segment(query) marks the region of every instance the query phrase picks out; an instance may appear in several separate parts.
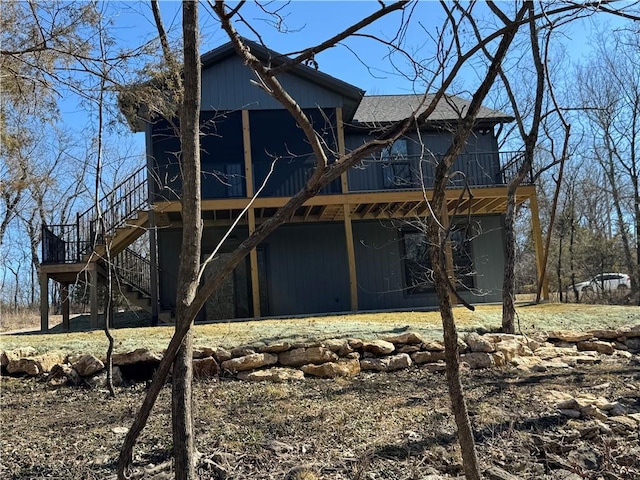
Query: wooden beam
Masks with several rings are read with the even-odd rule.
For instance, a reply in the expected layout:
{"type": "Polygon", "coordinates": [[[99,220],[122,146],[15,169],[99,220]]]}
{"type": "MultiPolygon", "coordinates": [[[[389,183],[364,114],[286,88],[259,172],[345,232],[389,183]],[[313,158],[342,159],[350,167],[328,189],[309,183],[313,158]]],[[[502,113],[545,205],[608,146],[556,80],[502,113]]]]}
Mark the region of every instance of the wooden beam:
{"type": "Polygon", "coordinates": [[[355,256],[354,244],[352,226],[350,214],[350,207],[346,203],[343,207],[344,217],[344,223],[346,244],[349,275],[350,291],[350,303],[352,311],[358,311],[358,293],[357,274],[355,256]]]}
{"type": "MultiPolygon", "coordinates": [[[[342,116],[343,114],[342,107],[336,107],[336,126],[337,132],[336,132],[338,147],[338,152],[340,157],[344,156],[346,150],[344,132],[344,126],[342,116]]],[[[348,172],[343,172],[341,175],[341,190],[343,194],[349,192],[348,183],[348,172]]]]}
{"type": "Polygon", "coordinates": [[[41,327],[41,332],[47,332],[49,328],[49,312],[48,289],[48,281],[49,277],[46,271],[41,271],[39,276],[40,284],[40,305],[41,327]]]}
{"type": "Polygon", "coordinates": [[[69,284],[65,283],[61,283],[61,297],[62,323],[64,331],[70,331],[70,313],[69,284]]]}
{"type": "MultiPolygon", "coordinates": [[[[259,279],[257,251],[254,247],[250,252],[249,256],[250,260],[250,267],[251,287],[252,295],[253,317],[261,317],[260,298],[259,279]]],[[[249,236],[255,231],[256,226],[255,217],[255,213],[253,209],[249,209],[247,213],[248,217],[248,222],[249,236]]]]}
{"type": "Polygon", "coordinates": [[[246,193],[246,197],[249,198],[253,197],[254,192],[252,160],[249,115],[249,110],[242,110],[243,145],[244,155],[245,179],[246,193]]]}
{"type": "Polygon", "coordinates": [[[537,197],[534,191],[530,198],[532,230],[536,260],[538,279],[542,281],[542,295],[544,300],[549,300],[549,289],[547,276],[541,279],[540,278],[543,268],[542,261],[543,263],[543,247],[542,232],[540,224],[537,197]]]}

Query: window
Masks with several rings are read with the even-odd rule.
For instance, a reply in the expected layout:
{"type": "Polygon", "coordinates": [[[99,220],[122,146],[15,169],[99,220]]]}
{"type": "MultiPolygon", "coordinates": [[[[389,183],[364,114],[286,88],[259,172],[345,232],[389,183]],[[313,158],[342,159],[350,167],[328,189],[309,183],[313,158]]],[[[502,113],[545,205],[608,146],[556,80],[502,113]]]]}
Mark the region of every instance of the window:
{"type": "MultiPolygon", "coordinates": [[[[410,294],[421,293],[430,293],[435,291],[432,268],[429,253],[429,246],[425,233],[416,231],[406,231],[402,233],[404,250],[404,257],[405,287],[410,294]]],[[[457,289],[474,288],[475,280],[469,225],[461,224],[452,228],[451,237],[451,245],[455,280],[457,289]]]]}
{"type": "Polygon", "coordinates": [[[381,152],[381,157],[383,177],[383,184],[385,189],[402,188],[406,188],[411,185],[411,170],[408,155],[408,146],[406,138],[397,140],[389,147],[384,148],[381,152]]]}

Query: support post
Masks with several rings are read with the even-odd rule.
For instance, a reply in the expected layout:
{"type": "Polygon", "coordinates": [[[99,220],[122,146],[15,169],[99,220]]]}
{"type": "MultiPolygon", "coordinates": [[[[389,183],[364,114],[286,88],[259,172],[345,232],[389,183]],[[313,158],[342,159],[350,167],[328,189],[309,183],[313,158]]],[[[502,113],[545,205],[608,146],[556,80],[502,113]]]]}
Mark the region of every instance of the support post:
{"type": "Polygon", "coordinates": [[[39,275],[40,287],[40,305],[41,327],[41,332],[47,332],[49,328],[49,309],[48,286],[48,273],[41,271],[39,275]]]}
{"type": "Polygon", "coordinates": [[[69,284],[64,282],[61,286],[61,297],[62,323],[64,331],[70,331],[70,309],[69,288],[69,284]]]}
{"type": "Polygon", "coordinates": [[[343,205],[344,211],[344,223],[346,244],[348,264],[350,289],[350,303],[352,311],[358,311],[358,292],[357,275],[352,227],[350,213],[350,207],[347,203],[343,205]]]}
{"type": "MultiPolygon", "coordinates": [[[[253,174],[250,131],[249,114],[249,110],[242,110],[243,143],[244,157],[246,194],[247,198],[252,198],[254,194],[253,174]]],[[[250,265],[251,289],[252,299],[253,317],[261,317],[259,281],[257,251],[254,247],[249,253],[250,265]]],[[[248,227],[248,232],[250,236],[255,230],[255,210],[251,208],[247,211],[248,227]]]]}
{"type": "Polygon", "coordinates": [[[98,327],[98,274],[95,262],[88,265],[88,271],[90,294],[90,325],[91,329],[97,329],[98,327]]]}
{"type": "Polygon", "coordinates": [[[548,279],[546,274],[544,278],[540,278],[543,270],[542,262],[544,257],[543,252],[543,247],[542,232],[540,224],[538,204],[537,201],[537,194],[534,192],[530,197],[530,204],[532,228],[532,233],[536,259],[537,273],[538,281],[542,283],[542,299],[549,301],[549,290],[548,279]]]}
{"type": "Polygon", "coordinates": [[[151,125],[147,123],[146,130],[147,176],[147,191],[149,208],[148,213],[150,259],[150,270],[149,275],[150,284],[151,322],[152,326],[156,326],[159,322],[159,301],[157,243],[157,230],[155,218],[154,202],[155,188],[155,180],[152,175],[154,171],[153,160],[153,145],[152,138],[153,138],[151,125]]]}
{"type": "MultiPolygon", "coordinates": [[[[345,143],[344,130],[344,126],[342,116],[342,108],[337,106],[336,111],[336,123],[338,150],[340,156],[344,155],[346,151],[345,143]]],[[[341,190],[343,194],[348,193],[348,173],[344,171],[341,175],[341,190]]]]}

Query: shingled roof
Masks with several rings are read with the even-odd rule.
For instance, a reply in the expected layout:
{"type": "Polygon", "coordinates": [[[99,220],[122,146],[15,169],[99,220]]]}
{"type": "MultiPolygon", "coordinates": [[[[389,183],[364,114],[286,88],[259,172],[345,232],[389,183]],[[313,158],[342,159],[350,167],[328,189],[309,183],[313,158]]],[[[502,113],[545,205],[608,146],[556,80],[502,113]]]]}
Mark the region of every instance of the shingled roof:
{"type": "MultiPolygon", "coordinates": [[[[423,95],[412,94],[408,95],[378,95],[364,96],[353,118],[353,123],[370,126],[395,122],[412,115],[423,99],[423,95]]],[[[432,114],[428,117],[428,121],[436,123],[456,121],[465,115],[470,102],[456,96],[450,95],[440,101],[432,114]]],[[[477,120],[493,124],[513,121],[514,118],[503,112],[481,106],[477,120]]],[[[417,113],[422,112],[434,96],[429,94],[424,104],[417,113]]]]}

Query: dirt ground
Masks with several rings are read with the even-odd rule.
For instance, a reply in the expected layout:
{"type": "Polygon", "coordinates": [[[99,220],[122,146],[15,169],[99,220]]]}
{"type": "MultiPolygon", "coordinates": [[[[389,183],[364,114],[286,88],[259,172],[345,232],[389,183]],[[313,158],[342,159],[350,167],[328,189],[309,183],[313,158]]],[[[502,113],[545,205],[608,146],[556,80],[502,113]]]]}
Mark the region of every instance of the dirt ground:
{"type": "MultiPolygon", "coordinates": [[[[194,388],[196,444],[202,456],[199,466],[201,479],[401,479],[406,480],[459,478],[462,473],[453,420],[449,410],[444,375],[417,368],[393,373],[363,373],[352,379],[307,379],[298,383],[256,384],[228,379],[197,381],[194,388]]],[[[640,429],[619,429],[593,419],[572,419],[559,414],[549,392],[590,393],[622,404],[629,413],[640,412],[640,359],[636,355],[630,359],[605,358],[597,364],[540,373],[525,373],[509,366],[493,370],[463,371],[463,379],[482,468],[498,467],[520,479],[607,480],[640,479],[640,429]]],[[[116,399],[108,399],[105,390],[67,387],[54,388],[36,379],[2,378],[0,479],[113,479],[118,451],[144,393],[145,382],[132,383],[119,389],[116,399]]],[[[149,470],[170,460],[170,389],[166,386],[135,451],[135,468],[149,470]]],[[[144,478],[167,478],[148,474],[144,478]]],[[[503,478],[492,476],[488,470],[485,478],[503,478]]]]}

